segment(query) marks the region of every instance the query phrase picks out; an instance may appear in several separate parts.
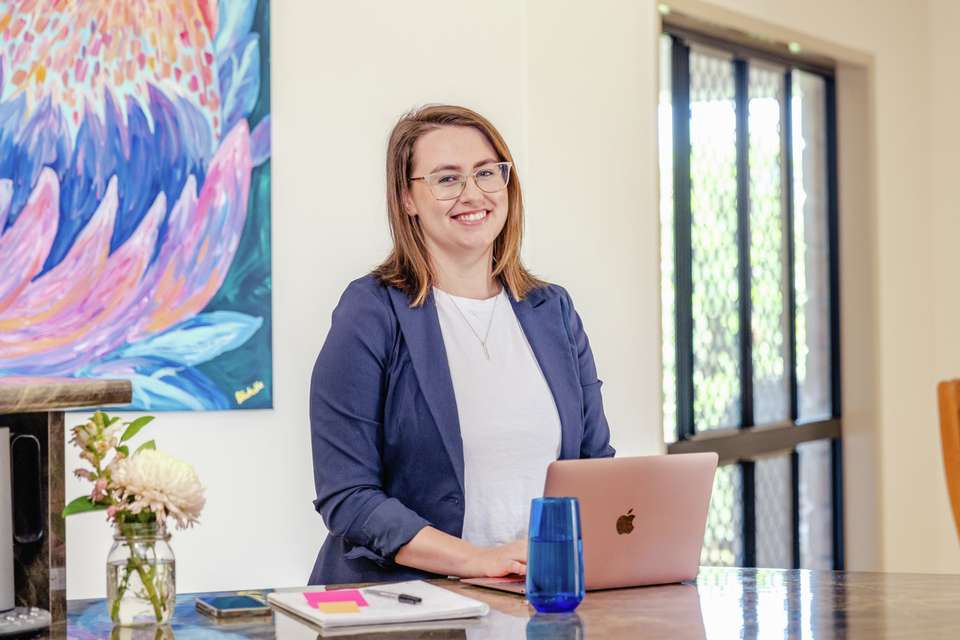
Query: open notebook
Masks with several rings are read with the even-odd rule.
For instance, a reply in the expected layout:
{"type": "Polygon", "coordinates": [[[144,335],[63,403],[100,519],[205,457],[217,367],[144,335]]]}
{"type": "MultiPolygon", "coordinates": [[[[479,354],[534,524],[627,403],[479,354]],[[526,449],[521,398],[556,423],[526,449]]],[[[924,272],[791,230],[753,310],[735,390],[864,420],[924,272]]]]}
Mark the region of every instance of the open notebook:
{"type": "Polygon", "coordinates": [[[490,612],[487,604],[422,581],[409,581],[372,587],[417,596],[422,600],[419,604],[405,604],[392,599],[365,593],[365,589],[326,590],[322,587],[317,587],[269,593],[267,599],[270,605],[298,619],[324,630],[346,627],[444,620],[482,616],[490,612]]]}

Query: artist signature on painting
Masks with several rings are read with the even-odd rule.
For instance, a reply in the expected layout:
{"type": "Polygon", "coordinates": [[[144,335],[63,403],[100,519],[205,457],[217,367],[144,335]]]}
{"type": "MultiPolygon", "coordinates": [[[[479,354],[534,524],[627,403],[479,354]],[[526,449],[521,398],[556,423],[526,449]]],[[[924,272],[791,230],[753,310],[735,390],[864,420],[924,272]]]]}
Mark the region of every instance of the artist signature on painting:
{"type": "Polygon", "coordinates": [[[258,380],[244,389],[237,390],[234,395],[238,406],[258,393],[263,390],[265,386],[263,382],[258,380]]]}

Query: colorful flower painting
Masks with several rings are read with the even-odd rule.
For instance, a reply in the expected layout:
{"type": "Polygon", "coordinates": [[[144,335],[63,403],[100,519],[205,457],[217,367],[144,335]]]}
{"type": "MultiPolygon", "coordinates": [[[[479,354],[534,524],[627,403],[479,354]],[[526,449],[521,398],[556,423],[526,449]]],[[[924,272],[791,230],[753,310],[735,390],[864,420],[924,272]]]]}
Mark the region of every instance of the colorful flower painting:
{"type": "Polygon", "coordinates": [[[154,411],[272,407],[270,189],[269,0],[0,0],[0,376],[54,376],[131,379],[134,390],[133,408],[154,411]]]}

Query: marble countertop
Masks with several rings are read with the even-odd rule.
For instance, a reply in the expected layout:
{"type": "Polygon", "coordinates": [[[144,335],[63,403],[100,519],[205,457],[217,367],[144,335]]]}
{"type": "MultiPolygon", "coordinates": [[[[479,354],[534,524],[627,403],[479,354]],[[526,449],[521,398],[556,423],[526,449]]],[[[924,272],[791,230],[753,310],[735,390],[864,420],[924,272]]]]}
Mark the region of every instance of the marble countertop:
{"type": "Polygon", "coordinates": [[[0,414],[40,412],[80,407],[87,407],[130,403],[132,396],[132,386],[129,380],[111,380],[45,377],[1,377],[0,382],[0,414]]]}
{"type": "MultiPolygon", "coordinates": [[[[741,638],[960,638],[960,576],[753,569],[703,568],[696,583],[590,592],[574,614],[538,615],[521,597],[443,580],[434,583],[488,603],[492,611],[485,617],[451,622],[443,628],[395,631],[386,626],[374,633],[344,636],[358,640],[406,638],[528,640],[553,639],[566,640],[631,638],[689,640],[741,638]]],[[[67,623],[51,630],[50,637],[91,638],[121,637],[158,639],[163,638],[316,638],[318,633],[277,612],[267,617],[218,622],[194,611],[194,594],[179,595],[173,623],[167,627],[132,635],[115,629],[113,637],[104,600],[70,601],[67,623]]]]}

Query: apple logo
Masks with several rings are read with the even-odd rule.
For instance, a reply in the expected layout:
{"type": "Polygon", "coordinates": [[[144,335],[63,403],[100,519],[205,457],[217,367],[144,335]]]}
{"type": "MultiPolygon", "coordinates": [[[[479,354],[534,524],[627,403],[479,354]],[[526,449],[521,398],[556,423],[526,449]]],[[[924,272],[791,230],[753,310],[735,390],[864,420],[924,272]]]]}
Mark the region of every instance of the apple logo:
{"type": "Polygon", "coordinates": [[[622,535],[631,533],[634,528],[633,521],[635,517],[632,513],[633,509],[631,508],[627,513],[619,517],[616,522],[616,527],[618,534],[622,535]]]}

